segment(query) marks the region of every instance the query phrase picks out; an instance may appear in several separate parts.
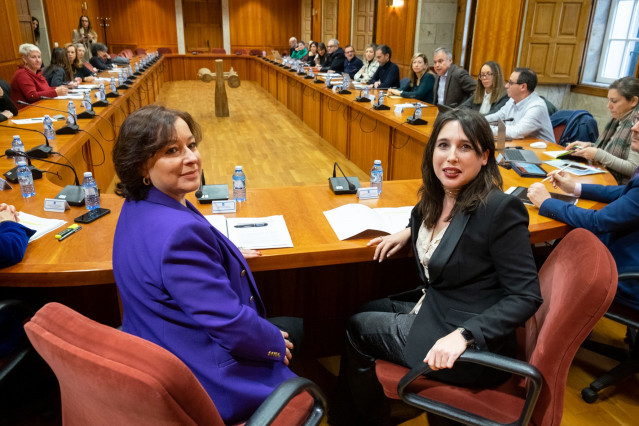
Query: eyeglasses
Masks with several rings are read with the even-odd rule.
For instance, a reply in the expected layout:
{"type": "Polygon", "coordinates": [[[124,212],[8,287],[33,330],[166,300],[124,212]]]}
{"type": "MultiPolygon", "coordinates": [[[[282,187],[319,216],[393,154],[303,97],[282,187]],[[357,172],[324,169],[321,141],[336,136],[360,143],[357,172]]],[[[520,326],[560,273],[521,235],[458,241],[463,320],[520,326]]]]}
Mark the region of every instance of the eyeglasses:
{"type": "Polygon", "coordinates": [[[487,73],[483,74],[480,74],[479,77],[480,79],[484,79],[491,78],[493,75],[493,73],[487,73]]]}
{"type": "Polygon", "coordinates": [[[507,84],[512,85],[520,85],[521,83],[511,81],[513,80],[508,80],[507,83],[507,84]]]}

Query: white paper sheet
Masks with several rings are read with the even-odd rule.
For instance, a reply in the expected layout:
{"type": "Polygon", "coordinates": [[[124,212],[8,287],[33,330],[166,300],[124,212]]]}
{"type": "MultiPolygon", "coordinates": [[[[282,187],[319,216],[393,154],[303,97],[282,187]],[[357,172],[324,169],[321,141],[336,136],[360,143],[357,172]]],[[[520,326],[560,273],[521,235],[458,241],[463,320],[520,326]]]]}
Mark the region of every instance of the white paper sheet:
{"type": "Polygon", "coordinates": [[[384,232],[390,234],[397,232],[405,228],[408,224],[410,213],[413,207],[409,206],[394,208],[382,208],[372,209],[362,204],[349,204],[327,211],[323,211],[325,216],[331,225],[339,240],[344,240],[368,230],[374,230],[384,232]]]}
{"type": "Polygon", "coordinates": [[[273,216],[258,218],[226,218],[229,239],[238,247],[249,249],[263,249],[293,247],[293,243],[285,221],[283,215],[277,215],[273,216]],[[238,225],[255,224],[262,224],[266,222],[266,226],[246,227],[237,227],[238,225]]]}
{"type": "Polygon", "coordinates": [[[25,213],[20,211],[19,218],[19,223],[30,229],[36,230],[36,233],[28,240],[31,242],[36,240],[42,236],[58,228],[67,222],[63,220],[53,219],[49,219],[43,218],[25,213]]]}

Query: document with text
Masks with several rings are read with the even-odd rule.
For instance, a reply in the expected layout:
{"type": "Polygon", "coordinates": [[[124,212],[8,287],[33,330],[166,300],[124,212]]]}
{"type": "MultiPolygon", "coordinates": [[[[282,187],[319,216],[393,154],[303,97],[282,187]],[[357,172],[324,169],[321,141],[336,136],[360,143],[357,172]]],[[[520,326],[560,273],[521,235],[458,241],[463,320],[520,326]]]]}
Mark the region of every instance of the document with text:
{"type": "Polygon", "coordinates": [[[293,247],[292,240],[283,216],[279,215],[257,218],[228,218],[218,215],[206,215],[206,219],[217,229],[230,239],[237,247],[249,249],[264,249],[293,247]]]}
{"type": "Polygon", "coordinates": [[[328,211],[324,211],[324,214],[337,236],[339,240],[345,240],[366,231],[371,230],[381,231],[390,234],[400,231],[408,225],[413,206],[408,206],[392,208],[380,208],[372,209],[365,205],[352,203],[328,211]]]}

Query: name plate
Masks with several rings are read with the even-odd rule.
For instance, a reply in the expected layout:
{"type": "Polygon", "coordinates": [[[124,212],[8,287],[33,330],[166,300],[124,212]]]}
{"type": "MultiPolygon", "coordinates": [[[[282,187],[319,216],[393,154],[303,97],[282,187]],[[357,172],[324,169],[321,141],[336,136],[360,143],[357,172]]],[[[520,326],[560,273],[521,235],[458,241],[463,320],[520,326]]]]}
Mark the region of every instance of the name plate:
{"type": "Polygon", "coordinates": [[[219,200],[212,202],[212,213],[229,213],[236,212],[236,200],[219,200]]]}
{"type": "Polygon", "coordinates": [[[357,189],[357,197],[361,199],[372,199],[379,198],[378,188],[374,187],[361,187],[357,189]]]}
{"type": "Polygon", "coordinates": [[[394,111],[396,115],[401,116],[402,112],[403,114],[404,108],[402,106],[398,105],[396,105],[394,111]]]}
{"type": "Polygon", "coordinates": [[[44,205],[44,210],[46,211],[63,213],[66,210],[70,209],[69,203],[65,200],[59,199],[53,199],[45,198],[44,205]]]}
{"type": "Polygon", "coordinates": [[[1,178],[0,179],[0,191],[8,190],[12,189],[12,187],[5,179],[1,178]]]}

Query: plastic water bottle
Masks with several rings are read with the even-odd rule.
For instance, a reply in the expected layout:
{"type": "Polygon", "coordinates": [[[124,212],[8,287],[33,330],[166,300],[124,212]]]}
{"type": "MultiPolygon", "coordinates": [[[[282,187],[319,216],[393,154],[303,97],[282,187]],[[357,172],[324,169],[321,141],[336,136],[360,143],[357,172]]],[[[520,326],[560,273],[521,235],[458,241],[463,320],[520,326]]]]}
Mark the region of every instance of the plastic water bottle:
{"type": "Polygon", "coordinates": [[[233,197],[235,201],[241,202],[246,201],[246,177],[244,172],[242,166],[236,166],[235,171],[233,175],[233,197]]]}
{"type": "Polygon", "coordinates": [[[68,114],[73,117],[74,121],[74,123],[77,123],[77,114],[75,106],[73,102],[73,101],[70,100],[68,103],[68,114]]]}
{"type": "Polygon", "coordinates": [[[326,78],[326,87],[329,88],[331,87],[331,78],[328,73],[327,71],[326,78]]]}
{"type": "Polygon", "coordinates": [[[368,98],[369,96],[369,90],[368,85],[365,85],[363,90],[362,97],[368,98]]]}
{"type": "MultiPolygon", "coordinates": [[[[14,135],[13,137],[12,146],[12,150],[16,152],[20,152],[25,153],[25,148],[23,143],[19,135],[14,135]]],[[[27,157],[15,155],[17,156],[14,156],[14,161],[17,166],[19,162],[19,161],[23,160],[27,157]]]]}
{"type": "Polygon", "coordinates": [[[110,78],[110,89],[112,93],[116,93],[117,92],[117,88],[115,78],[116,77],[112,76],[110,78]]]}
{"type": "Polygon", "coordinates": [[[49,115],[44,115],[44,121],[43,119],[44,129],[44,134],[47,140],[51,141],[55,139],[55,132],[53,126],[53,121],[49,115]]]}
{"type": "Polygon", "coordinates": [[[89,92],[85,92],[84,95],[83,102],[82,100],[82,105],[85,109],[87,111],[93,111],[92,106],[90,94],[89,92]]]}
{"type": "Polygon", "coordinates": [[[384,105],[384,92],[380,90],[379,92],[378,99],[378,105],[384,105]]]}
{"type": "Polygon", "coordinates": [[[17,164],[18,165],[17,172],[18,180],[20,187],[23,198],[28,198],[32,197],[36,195],[35,188],[32,173],[26,162],[21,156],[17,164]]]}
{"type": "Polygon", "coordinates": [[[383,171],[382,165],[381,164],[381,160],[375,160],[371,171],[370,186],[378,188],[378,194],[382,194],[383,171]]]}
{"type": "Polygon", "coordinates": [[[84,192],[85,198],[85,205],[87,210],[92,210],[100,208],[100,202],[99,193],[96,181],[94,179],[91,172],[85,172],[83,181],[82,186],[84,192]]]}
{"type": "Polygon", "coordinates": [[[422,117],[422,109],[421,105],[417,105],[415,109],[414,116],[415,119],[421,119],[422,117]]]}

